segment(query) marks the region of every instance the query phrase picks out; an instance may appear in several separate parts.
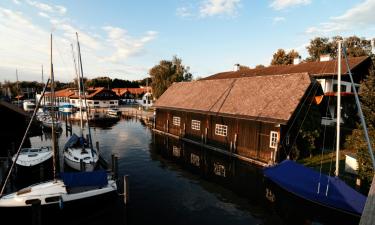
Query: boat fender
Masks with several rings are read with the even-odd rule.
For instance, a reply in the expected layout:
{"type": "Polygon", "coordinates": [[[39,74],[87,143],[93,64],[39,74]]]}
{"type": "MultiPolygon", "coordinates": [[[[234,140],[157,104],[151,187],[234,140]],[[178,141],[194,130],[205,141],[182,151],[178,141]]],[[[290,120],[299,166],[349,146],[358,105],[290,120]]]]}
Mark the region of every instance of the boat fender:
{"type": "Polygon", "coordinates": [[[273,201],[274,203],[276,199],[274,194],[270,189],[266,188],[266,196],[265,196],[269,201],[273,203],[273,201]]]}
{"type": "Polygon", "coordinates": [[[60,195],[59,202],[59,208],[62,209],[63,209],[64,206],[62,197],[60,195]]]}

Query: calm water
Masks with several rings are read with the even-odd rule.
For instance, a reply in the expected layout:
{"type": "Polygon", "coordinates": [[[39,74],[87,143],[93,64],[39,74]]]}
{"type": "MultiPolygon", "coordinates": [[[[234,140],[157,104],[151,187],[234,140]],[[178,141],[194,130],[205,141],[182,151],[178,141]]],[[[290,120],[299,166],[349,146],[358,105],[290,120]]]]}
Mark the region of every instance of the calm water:
{"type": "MultiPolygon", "coordinates": [[[[99,141],[101,154],[109,162],[112,154],[116,154],[119,158],[119,175],[129,175],[130,185],[130,203],[127,210],[115,203],[110,206],[95,206],[100,212],[93,214],[89,210],[82,209],[84,216],[80,218],[71,218],[66,224],[84,223],[90,224],[198,224],[287,224],[271,209],[265,205],[263,183],[260,169],[234,159],[194,146],[180,143],[175,140],[154,134],[141,122],[134,119],[127,120],[123,119],[110,123],[96,124],[91,128],[93,142],[99,141]]],[[[47,132],[45,136],[29,138],[32,146],[50,145],[50,136],[47,132]]],[[[65,130],[59,136],[59,147],[63,146],[67,139],[65,130]]],[[[73,132],[79,134],[78,123],[73,125],[73,132]]]]}

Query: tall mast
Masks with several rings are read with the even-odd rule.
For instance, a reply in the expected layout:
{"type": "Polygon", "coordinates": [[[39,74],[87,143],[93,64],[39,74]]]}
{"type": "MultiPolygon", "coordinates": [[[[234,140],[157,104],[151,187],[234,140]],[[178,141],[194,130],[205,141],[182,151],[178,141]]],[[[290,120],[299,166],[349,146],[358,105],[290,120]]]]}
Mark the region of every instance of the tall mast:
{"type": "Polygon", "coordinates": [[[52,141],[53,161],[53,176],[55,180],[56,178],[56,143],[55,124],[55,102],[54,83],[53,65],[52,46],[52,34],[51,32],[50,41],[50,69],[51,89],[51,108],[52,128],[52,141]]]}
{"type": "Polygon", "coordinates": [[[79,97],[79,101],[80,117],[80,132],[82,139],[83,137],[83,122],[82,105],[81,88],[81,81],[79,73],[77,70],[76,61],[74,52],[72,43],[71,45],[72,50],[74,65],[75,71],[77,78],[78,89],[79,97]]]}
{"type": "Polygon", "coordinates": [[[338,71],[337,76],[338,74],[337,85],[337,111],[336,130],[336,165],[335,176],[339,176],[339,159],[340,139],[340,130],[341,110],[341,46],[342,42],[340,39],[338,42],[338,71]]]}
{"type": "MultiPolygon", "coordinates": [[[[89,144],[92,150],[93,147],[91,137],[91,133],[89,123],[89,110],[90,110],[88,105],[87,104],[87,100],[85,92],[85,88],[84,81],[83,83],[82,81],[83,93],[84,101],[86,109],[87,123],[88,130],[89,136],[89,144]]],[[[78,53],[78,63],[80,71],[80,73],[83,82],[83,70],[81,55],[80,46],[80,45],[78,37],[78,33],[76,32],[77,43],[78,53]]]]}
{"type": "Polygon", "coordinates": [[[16,81],[17,91],[16,95],[17,99],[17,103],[19,106],[19,84],[18,75],[18,71],[16,68],[16,81]]]}

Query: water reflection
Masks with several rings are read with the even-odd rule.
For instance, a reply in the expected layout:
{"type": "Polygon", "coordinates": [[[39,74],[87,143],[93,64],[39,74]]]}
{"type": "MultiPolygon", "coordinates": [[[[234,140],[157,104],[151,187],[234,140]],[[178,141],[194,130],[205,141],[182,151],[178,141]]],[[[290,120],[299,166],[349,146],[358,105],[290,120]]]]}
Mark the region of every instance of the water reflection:
{"type": "MultiPolygon", "coordinates": [[[[113,153],[119,157],[119,175],[130,175],[130,204],[125,212],[116,202],[108,206],[95,205],[94,207],[98,212],[92,213],[90,209],[84,209],[80,211],[83,216],[79,218],[71,215],[64,215],[65,219],[62,224],[78,223],[101,224],[216,224],[261,224],[266,225],[277,224],[309,224],[304,212],[296,210],[288,214],[269,205],[265,198],[265,190],[261,168],[216,152],[170,138],[152,133],[150,129],[138,120],[121,118],[120,120],[103,127],[94,123],[92,131],[93,141],[100,142],[100,151],[103,158],[109,162],[113,153]],[[285,217],[293,218],[292,220],[285,217]]],[[[46,134],[42,137],[34,137],[29,140],[32,147],[50,144],[50,135],[46,134]]],[[[64,145],[68,137],[60,134],[58,142],[60,147],[64,145]]],[[[74,134],[79,132],[79,123],[71,122],[74,134]]],[[[62,133],[66,134],[64,124],[62,133]]]]}

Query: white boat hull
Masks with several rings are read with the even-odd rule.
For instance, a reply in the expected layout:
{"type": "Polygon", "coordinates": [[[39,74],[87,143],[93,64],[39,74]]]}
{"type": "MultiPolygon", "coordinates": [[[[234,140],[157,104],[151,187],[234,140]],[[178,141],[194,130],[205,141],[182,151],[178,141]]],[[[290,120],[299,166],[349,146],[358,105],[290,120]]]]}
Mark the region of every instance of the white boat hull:
{"type": "MultiPolygon", "coordinates": [[[[21,151],[17,159],[16,164],[20,166],[29,167],[35,166],[43,163],[48,160],[52,158],[53,154],[52,149],[49,147],[43,147],[41,148],[25,148],[21,149],[21,151]]],[[[15,154],[12,159],[14,161],[16,156],[15,154]]]]}
{"type": "Polygon", "coordinates": [[[87,190],[82,191],[74,193],[70,193],[67,191],[63,181],[61,179],[56,181],[50,181],[25,188],[17,192],[4,196],[0,198],[0,210],[3,208],[10,208],[17,207],[22,208],[26,207],[31,208],[33,202],[40,201],[41,207],[56,204],[67,204],[72,203],[76,201],[88,199],[94,197],[96,197],[117,191],[117,186],[115,180],[108,180],[108,184],[106,186],[98,188],[87,188],[87,190]]]}
{"type": "Polygon", "coordinates": [[[81,170],[81,159],[83,163],[84,161],[85,167],[85,171],[89,172],[94,170],[96,166],[99,159],[98,155],[97,155],[95,150],[88,148],[85,149],[86,153],[82,153],[82,148],[67,148],[64,152],[64,160],[67,165],[72,168],[79,171],[81,170]],[[94,151],[93,153],[91,152],[94,151]]]}

